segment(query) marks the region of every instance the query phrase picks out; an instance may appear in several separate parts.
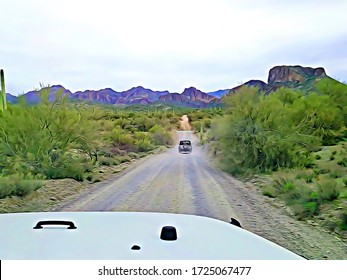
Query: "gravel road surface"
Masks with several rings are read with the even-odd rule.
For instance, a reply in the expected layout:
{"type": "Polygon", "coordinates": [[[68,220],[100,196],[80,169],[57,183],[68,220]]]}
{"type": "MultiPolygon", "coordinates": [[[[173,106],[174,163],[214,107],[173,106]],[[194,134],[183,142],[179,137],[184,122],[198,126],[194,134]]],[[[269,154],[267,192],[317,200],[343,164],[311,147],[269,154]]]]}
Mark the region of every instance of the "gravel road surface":
{"type": "Polygon", "coordinates": [[[117,175],[114,180],[97,184],[96,186],[86,190],[69,202],[57,207],[57,211],[130,211],[153,212],[180,213],[198,215],[214,218],[228,222],[232,216],[239,220],[244,228],[276,243],[298,254],[310,259],[347,259],[346,245],[336,236],[316,226],[295,220],[287,214],[283,208],[272,204],[269,198],[265,197],[253,186],[244,184],[214,167],[208,158],[202,147],[198,146],[197,140],[191,131],[178,131],[178,140],[188,139],[192,141],[193,150],[191,154],[179,154],[177,146],[164,153],[147,157],[117,175]]]}

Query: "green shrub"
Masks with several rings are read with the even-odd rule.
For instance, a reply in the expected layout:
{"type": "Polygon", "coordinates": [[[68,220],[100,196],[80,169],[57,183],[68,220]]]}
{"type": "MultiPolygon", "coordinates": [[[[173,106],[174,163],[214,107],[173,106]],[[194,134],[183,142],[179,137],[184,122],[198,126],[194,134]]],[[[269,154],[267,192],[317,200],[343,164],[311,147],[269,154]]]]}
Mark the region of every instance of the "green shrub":
{"type": "Polygon", "coordinates": [[[315,172],[311,169],[307,169],[305,170],[301,170],[297,173],[296,178],[297,179],[304,179],[307,183],[311,183],[316,176],[315,172]]]}
{"type": "Polygon", "coordinates": [[[124,155],[126,156],[120,156],[116,157],[117,161],[118,159],[120,163],[131,162],[132,159],[131,158],[129,155],[124,155]]]}
{"type": "Polygon", "coordinates": [[[152,150],[154,147],[150,140],[147,138],[146,138],[142,140],[136,140],[135,142],[136,150],[140,152],[146,152],[152,150]]]}
{"type": "Polygon", "coordinates": [[[343,190],[345,191],[340,192],[339,197],[339,199],[347,199],[347,190],[343,190]]]}
{"type": "Polygon", "coordinates": [[[148,139],[148,134],[145,132],[136,132],[135,135],[135,139],[138,140],[143,140],[148,139]]]}
{"type": "Polygon", "coordinates": [[[283,185],[282,192],[288,192],[295,189],[295,186],[293,182],[292,181],[288,181],[283,185]]]}
{"type": "Polygon", "coordinates": [[[279,171],[280,172],[276,172],[273,179],[272,186],[275,189],[277,194],[279,194],[285,192],[284,187],[288,183],[287,188],[292,184],[295,179],[295,175],[291,174],[285,172],[279,171]]]}
{"type": "Polygon", "coordinates": [[[347,167],[347,158],[345,157],[343,158],[336,163],[341,166],[347,167]]]}
{"type": "Polygon", "coordinates": [[[166,130],[162,127],[158,125],[155,125],[155,126],[151,128],[149,132],[152,134],[152,138],[153,142],[157,145],[171,145],[173,144],[173,140],[171,134],[166,130]]]}
{"type": "Polygon", "coordinates": [[[115,159],[106,157],[102,157],[100,158],[99,159],[100,166],[101,165],[107,166],[116,165],[117,161],[115,159]]]}
{"type": "Polygon", "coordinates": [[[339,190],[338,190],[336,181],[328,176],[320,175],[317,182],[318,192],[319,196],[322,201],[332,201],[338,198],[339,194],[339,190]]]}
{"type": "Polygon", "coordinates": [[[277,196],[276,191],[273,187],[269,186],[267,186],[262,189],[262,194],[269,197],[273,198],[277,196]]]}
{"type": "Polygon", "coordinates": [[[83,181],[84,177],[84,175],[83,177],[84,171],[82,166],[76,162],[69,162],[65,163],[61,163],[60,165],[56,166],[49,166],[42,170],[42,173],[47,176],[47,179],[60,179],[69,178],[74,179],[78,181],[83,181]]]}
{"type": "Polygon", "coordinates": [[[335,163],[337,162],[328,162],[326,167],[329,171],[331,177],[334,178],[338,178],[342,177],[346,175],[346,168],[337,164],[335,163]]]}
{"type": "Polygon", "coordinates": [[[311,190],[310,186],[302,181],[296,183],[296,187],[284,194],[283,195],[287,205],[292,209],[294,213],[299,219],[303,219],[311,217],[319,213],[320,209],[320,201],[319,196],[316,192],[311,190]]]}
{"type": "Polygon", "coordinates": [[[23,179],[21,176],[17,175],[10,175],[12,176],[2,177],[0,179],[0,199],[4,198],[8,196],[18,196],[23,197],[34,191],[38,189],[42,186],[42,182],[41,182],[37,180],[33,180],[23,179]]]}
{"type": "Polygon", "coordinates": [[[133,136],[130,134],[123,134],[119,136],[119,144],[121,144],[121,145],[129,147],[129,148],[133,146],[134,142],[133,136]]]}
{"type": "Polygon", "coordinates": [[[328,168],[318,168],[320,169],[316,169],[316,174],[318,175],[322,174],[326,174],[330,173],[330,169],[328,168]]]}
{"type": "Polygon", "coordinates": [[[82,162],[84,163],[80,163],[81,167],[83,171],[84,172],[88,173],[93,171],[94,167],[94,165],[90,162],[82,162]]]}
{"type": "Polygon", "coordinates": [[[347,212],[343,212],[345,213],[341,213],[341,214],[338,221],[338,225],[341,230],[347,231],[347,212]]]}
{"type": "MultiPolygon", "coordinates": [[[[223,162],[226,166],[226,170],[239,170],[243,173],[250,169],[261,172],[276,171],[281,169],[305,166],[307,168],[314,167],[315,163],[311,157],[311,153],[323,145],[335,143],[341,138],[345,130],[345,124],[344,119],[347,115],[341,102],[346,101],[346,86],[342,89],[337,85],[330,85],[321,92],[315,93],[293,92],[292,90],[283,88],[274,93],[266,94],[255,87],[242,87],[239,93],[225,98],[226,104],[226,114],[212,129],[215,133],[219,148],[224,153],[223,162]]],[[[321,153],[315,159],[321,159],[321,153]]],[[[199,121],[198,117],[192,122],[199,121]]],[[[323,83],[330,84],[329,80],[323,83]]],[[[337,159],[337,154],[332,156],[337,159]]]]}
{"type": "Polygon", "coordinates": [[[140,157],[141,156],[137,153],[133,152],[129,152],[128,155],[130,158],[135,159],[139,159],[140,157]]]}
{"type": "Polygon", "coordinates": [[[319,214],[320,210],[319,205],[317,202],[312,201],[308,201],[306,202],[298,203],[291,206],[293,207],[291,207],[294,213],[300,220],[312,217],[313,216],[319,214]]]}
{"type": "Polygon", "coordinates": [[[106,157],[113,157],[113,155],[114,155],[112,151],[108,149],[102,149],[97,152],[98,154],[98,155],[106,157]]]}
{"type": "MultiPolygon", "coordinates": [[[[44,88],[39,93],[42,98],[41,103],[31,106],[25,105],[24,99],[17,105],[11,105],[5,113],[0,117],[0,127],[4,133],[0,133],[0,150],[1,169],[9,174],[14,174],[18,173],[35,175],[42,174],[48,178],[57,177],[62,177],[64,173],[69,173],[69,170],[61,170],[72,168],[76,172],[74,165],[81,164],[82,161],[75,161],[68,167],[64,166],[64,162],[67,158],[78,159],[84,158],[91,153],[96,145],[95,136],[98,131],[92,119],[97,117],[98,112],[93,112],[89,109],[80,110],[77,106],[74,107],[59,95],[53,103],[48,102],[48,97],[51,92],[49,88],[44,88]]],[[[79,173],[75,177],[81,177],[79,173]]]]}

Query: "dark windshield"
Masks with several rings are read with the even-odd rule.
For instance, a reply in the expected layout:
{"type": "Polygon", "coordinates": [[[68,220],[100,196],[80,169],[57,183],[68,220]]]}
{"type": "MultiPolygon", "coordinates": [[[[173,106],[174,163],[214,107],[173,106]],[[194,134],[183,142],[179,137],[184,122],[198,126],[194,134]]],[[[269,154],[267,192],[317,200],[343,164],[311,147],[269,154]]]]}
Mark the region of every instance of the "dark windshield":
{"type": "Polygon", "coordinates": [[[185,141],[180,141],[180,145],[191,145],[191,142],[187,140],[185,141]]]}

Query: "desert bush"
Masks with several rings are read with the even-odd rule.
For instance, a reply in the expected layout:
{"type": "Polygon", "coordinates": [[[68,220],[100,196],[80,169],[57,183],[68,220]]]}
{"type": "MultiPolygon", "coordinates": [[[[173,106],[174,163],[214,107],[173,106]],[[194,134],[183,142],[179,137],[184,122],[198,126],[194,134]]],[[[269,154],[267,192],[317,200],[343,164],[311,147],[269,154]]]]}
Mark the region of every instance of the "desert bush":
{"type": "MultiPolygon", "coordinates": [[[[321,201],[320,197],[318,193],[313,186],[307,183],[307,175],[301,169],[299,173],[295,177],[294,172],[290,173],[282,172],[276,172],[272,185],[268,187],[263,190],[263,194],[272,197],[278,197],[282,198],[285,202],[292,210],[298,219],[304,219],[319,214],[320,210],[321,201]]],[[[309,173],[309,179],[314,174],[312,170],[309,173]]]]}
{"type": "Polygon", "coordinates": [[[282,194],[282,195],[287,205],[292,209],[294,213],[299,219],[303,219],[311,217],[315,215],[319,214],[321,202],[318,193],[314,190],[313,190],[311,186],[306,183],[302,178],[301,180],[296,180],[286,188],[288,190],[282,194]]]}
{"type": "Polygon", "coordinates": [[[63,162],[68,156],[72,162],[71,167],[79,163],[78,158],[91,153],[95,148],[95,125],[92,120],[94,113],[89,110],[78,110],[71,107],[64,98],[58,98],[52,102],[47,101],[50,93],[47,88],[41,91],[42,97],[41,103],[33,106],[27,106],[22,100],[19,105],[11,105],[7,111],[3,113],[0,119],[0,158],[4,165],[0,168],[9,174],[21,173],[26,174],[30,173],[34,175],[39,174],[44,174],[49,178],[50,174],[62,172],[52,170],[61,166],[63,162]]]}
{"type": "Polygon", "coordinates": [[[131,158],[129,155],[124,155],[126,156],[117,156],[116,159],[117,160],[121,163],[130,162],[131,162],[132,159],[131,158]]]}
{"type": "Polygon", "coordinates": [[[291,205],[291,209],[293,210],[295,216],[300,220],[304,219],[309,218],[316,215],[320,213],[320,210],[319,205],[317,202],[313,201],[305,201],[307,202],[302,202],[294,204],[291,205]]]}
{"type": "Polygon", "coordinates": [[[273,179],[272,186],[275,190],[277,194],[283,193],[284,191],[284,186],[288,183],[287,188],[293,183],[295,179],[295,175],[294,174],[281,171],[277,172],[276,172],[273,179]]]}
{"type": "Polygon", "coordinates": [[[138,153],[134,152],[129,152],[128,155],[130,158],[135,159],[139,159],[140,157],[140,155],[138,153]]]}
{"type": "Polygon", "coordinates": [[[336,163],[341,166],[347,167],[347,158],[345,157],[343,158],[336,163]]]}
{"type": "Polygon", "coordinates": [[[132,135],[127,133],[128,134],[123,134],[119,136],[119,140],[118,144],[122,147],[128,149],[129,149],[133,148],[134,144],[134,139],[132,135]]]}
{"type": "Polygon", "coordinates": [[[322,201],[332,201],[338,198],[339,194],[339,190],[338,190],[336,181],[328,176],[323,175],[319,175],[318,178],[317,184],[319,197],[322,201]]]}
{"type": "Polygon", "coordinates": [[[143,138],[145,139],[140,139],[135,141],[136,150],[140,152],[146,152],[151,150],[155,147],[154,146],[148,138],[143,138]]]}
{"type": "Polygon", "coordinates": [[[146,139],[150,139],[148,137],[148,133],[144,132],[136,132],[134,135],[136,140],[142,140],[142,141],[146,139]]]}
{"type": "Polygon", "coordinates": [[[70,178],[74,179],[78,181],[83,181],[84,177],[84,172],[83,167],[75,162],[70,162],[66,161],[68,162],[62,162],[53,166],[49,166],[42,170],[42,174],[46,175],[47,180],[48,179],[57,179],[70,178]]]}
{"type": "Polygon", "coordinates": [[[316,176],[316,173],[311,169],[302,169],[298,171],[297,172],[296,179],[304,179],[307,183],[311,183],[316,176]]]}
{"type": "Polygon", "coordinates": [[[99,156],[109,157],[109,158],[113,157],[114,154],[113,151],[112,151],[109,149],[102,149],[98,151],[97,152],[99,156]]]}
{"type": "Polygon", "coordinates": [[[246,88],[241,92],[232,96],[227,99],[228,106],[226,115],[215,128],[215,132],[221,149],[226,156],[223,160],[229,168],[236,165],[244,172],[250,169],[257,171],[275,171],[281,168],[286,168],[305,165],[309,159],[309,148],[317,144],[318,138],[304,133],[298,133],[298,128],[296,123],[291,117],[292,112],[290,107],[284,105],[275,94],[270,94],[266,96],[255,88],[246,88]]]}
{"type": "Polygon", "coordinates": [[[118,163],[119,162],[114,159],[109,157],[100,157],[99,160],[100,165],[109,166],[113,165],[117,165],[118,163]]]}
{"type": "Polygon", "coordinates": [[[94,165],[90,162],[82,162],[80,163],[79,163],[83,172],[85,173],[89,173],[93,171],[94,167],[94,165]]]}
{"type": "Polygon", "coordinates": [[[347,212],[343,212],[345,213],[341,213],[339,217],[338,222],[337,222],[340,229],[346,231],[347,231],[347,212]]]}
{"type": "Polygon", "coordinates": [[[0,177],[0,199],[4,198],[8,196],[18,196],[23,197],[34,191],[38,189],[42,186],[42,182],[37,180],[24,179],[23,177],[17,174],[16,175],[12,175],[5,177],[0,177]]]}
{"type": "Polygon", "coordinates": [[[317,84],[316,89],[317,93],[321,95],[329,97],[330,104],[328,105],[332,105],[339,110],[339,113],[343,120],[343,124],[346,125],[347,121],[347,85],[343,83],[340,83],[332,79],[326,78],[324,79],[323,79],[317,84]]]}
{"type": "Polygon", "coordinates": [[[275,92],[266,95],[257,88],[249,87],[242,87],[238,93],[225,98],[227,104],[225,116],[213,130],[220,148],[225,156],[223,160],[226,170],[239,170],[243,173],[250,170],[259,172],[275,171],[282,168],[290,168],[303,166],[307,168],[313,167],[315,163],[309,154],[317,149],[322,144],[330,145],[339,141],[346,131],[346,114],[343,110],[347,108],[339,102],[346,100],[346,85],[342,89],[337,85],[329,84],[329,91],[322,88],[315,93],[302,93],[283,88],[275,92]]]}
{"type": "Polygon", "coordinates": [[[172,145],[173,143],[172,135],[166,130],[162,127],[158,125],[156,125],[149,130],[149,132],[152,134],[152,138],[153,142],[157,145],[172,145]]]}
{"type": "Polygon", "coordinates": [[[271,186],[266,186],[262,188],[262,194],[264,195],[272,198],[277,197],[278,193],[277,193],[275,188],[271,186]]]}
{"type": "Polygon", "coordinates": [[[114,127],[116,128],[118,127],[122,129],[126,129],[124,128],[130,124],[130,120],[124,118],[120,118],[115,120],[114,121],[114,127]]]}

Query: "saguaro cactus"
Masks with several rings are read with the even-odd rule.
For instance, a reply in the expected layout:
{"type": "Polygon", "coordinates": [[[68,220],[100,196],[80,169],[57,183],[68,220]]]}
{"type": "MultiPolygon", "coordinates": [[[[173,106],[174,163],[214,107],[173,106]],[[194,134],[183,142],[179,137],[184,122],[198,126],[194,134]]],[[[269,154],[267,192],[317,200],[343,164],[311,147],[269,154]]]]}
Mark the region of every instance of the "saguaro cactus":
{"type": "Polygon", "coordinates": [[[5,84],[4,73],[3,69],[0,70],[1,87],[1,97],[0,110],[2,111],[7,109],[6,96],[5,84]]]}
{"type": "Polygon", "coordinates": [[[200,125],[200,132],[199,137],[200,135],[200,141],[204,140],[203,139],[203,125],[200,125]]]}

